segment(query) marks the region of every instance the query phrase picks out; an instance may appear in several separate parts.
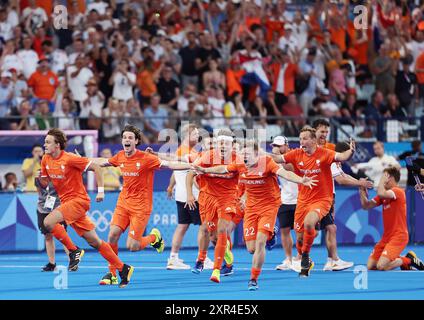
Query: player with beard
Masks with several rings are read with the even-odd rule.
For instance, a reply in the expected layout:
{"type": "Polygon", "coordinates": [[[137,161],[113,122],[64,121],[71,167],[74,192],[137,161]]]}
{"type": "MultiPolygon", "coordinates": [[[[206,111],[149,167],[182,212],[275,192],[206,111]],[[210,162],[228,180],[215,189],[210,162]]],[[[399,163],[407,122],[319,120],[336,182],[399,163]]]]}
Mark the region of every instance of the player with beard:
{"type": "Polygon", "coordinates": [[[334,151],[319,147],[317,141],[316,130],[307,126],[302,129],[300,133],[300,148],[292,150],[278,158],[278,162],[289,163],[293,165],[295,174],[309,176],[316,175],[320,185],[325,187],[319,188],[315,188],[311,190],[302,186],[299,188],[299,192],[295,215],[295,220],[294,227],[296,231],[296,245],[298,253],[302,254],[300,277],[308,277],[313,265],[312,261],[309,256],[310,251],[316,234],[315,227],[329,212],[333,203],[333,184],[331,166],[332,162],[341,162],[349,160],[352,156],[355,150],[355,142],[351,140],[349,150],[342,153],[337,153],[334,151]]]}

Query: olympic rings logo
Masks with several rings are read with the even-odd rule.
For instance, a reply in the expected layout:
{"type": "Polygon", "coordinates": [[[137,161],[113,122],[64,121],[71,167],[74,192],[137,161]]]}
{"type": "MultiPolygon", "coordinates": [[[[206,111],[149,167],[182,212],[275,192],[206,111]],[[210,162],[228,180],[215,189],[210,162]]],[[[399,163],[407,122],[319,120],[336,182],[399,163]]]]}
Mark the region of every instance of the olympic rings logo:
{"type": "Polygon", "coordinates": [[[88,212],[88,215],[95,225],[97,230],[101,232],[105,232],[109,227],[112,219],[113,212],[110,210],[101,211],[97,210],[95,210],[91,212],[88,212]]]}

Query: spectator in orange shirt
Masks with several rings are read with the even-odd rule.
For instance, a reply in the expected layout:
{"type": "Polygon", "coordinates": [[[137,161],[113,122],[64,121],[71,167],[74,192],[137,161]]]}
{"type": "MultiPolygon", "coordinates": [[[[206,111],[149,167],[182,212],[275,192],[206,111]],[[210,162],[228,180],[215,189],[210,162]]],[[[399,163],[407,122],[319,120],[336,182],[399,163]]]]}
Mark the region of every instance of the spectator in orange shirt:
{"type": "Polygon", "coordinates": [[[157,93],[157,88],[156,83],[158,80],[163,67],[162,63],[159,68],[154,68],[154,60],[150,57],[145,60],[141,69],[137,76],[137,83],[139,90],[140,88],[141,102],[142,108],[150,103],[150,99],[153,95],[157,93]]]}
{"type": "Polygon", "coordinates": [[[230,61],[230,65],[226,72],[227,92],[228,96],[231,96],[236,92],[242,93],[243,92],[241,84],[241,79],[246,73],[247,72],[243,69],[241,67],[240,61],[238,56],[236,56],[230,61]]]}
{"type": "Polygon", "coordinates": [[[272,87],[276,94],[276,102],[278,107],[280,107],[286,103],[288,95],[295,90],[295,78],[299,71],[298,65],[295,61],[291,61],[290,57],[288,52],[280,49],[277,55],[277,62],[271,65],[272,79],[272,87]]]}
{"type": "Polygon", "coordinates": [[[28,81],[28,85],[32,90],[35,101],[34,99],[33,103],[39,102],[38,100],[49,100],[49,108],[50,112],[54,112],[54,102],[57,88],[59,84],[57,76],[54,72],[50,70],[48,59],[46,57],[42,56],[38,62],[38,66],[36,71],[31,75],[28,81]]]}

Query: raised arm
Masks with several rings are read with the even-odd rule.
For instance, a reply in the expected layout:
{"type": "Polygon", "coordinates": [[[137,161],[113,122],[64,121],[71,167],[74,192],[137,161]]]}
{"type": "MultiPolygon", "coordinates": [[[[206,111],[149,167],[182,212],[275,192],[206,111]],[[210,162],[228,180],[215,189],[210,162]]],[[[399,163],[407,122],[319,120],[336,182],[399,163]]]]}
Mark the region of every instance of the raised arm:
{"type": "Polygon", "coordinates": [[[350,149],[345,151],[345,152],[340,153],[336,153],[335,157],[335,161],[339,162],[343,162],[349,160],[353,155],[356,149],[355,141],[351,138],[350,141],[350,149]]]}
{"type": "Polygon", "coordinates": [[[285,163],[283,158],[281,154],[267,153],[266,155],[271,157],[274,161],[275,162],[279,164],[285,163]]]}
{"type": "Polygon", "coordinates": [[[205,168],[197,165],[193,165],[192,168],[199,172],[204,173],[220,174],[224,174],[229,172],[227,167],[226,165],[222,165],[211,167],[205,168]]]}
{"type": "Polygon", "coordinates": [[[95,172],[96,180],[98,188],[98,192],[96,198],[96,202],[100,202],[103,201],[105,195],[104,192],[104,185],[103,172],[101,169],[100,165],[99,165],[94,161],[92,161],[87,169],[88,170],[93,171],[95,172]]]}
{"type": "Polygon", "coordinates": [[[279,176],[289,181],[299,184],[301,184],[312,189],[312,187],[317,185],[318,180],[314,180],[313,178],[317,176],[314,176],[310,177],[304,176],[303,178],[295,174],[294,172],[288,171],[282,167],[275,173],[279,176]]]}
{"type": "Polygon", "coordinates": [[[163,168],[167,168],[173,170],[189,170],[192,168],[191,164],[177,161],[171,161],[163,160],[161,164],[162,169],[163,168]]]}
{"type": "Polygon", "coordinates": [[[365,178],[357,179],[347,174],[343,173],[343,174],[338,176],[334,178],[338,184],[346,186],[363,187],[369,189],[373,188],[373,183],[365,178]]]}
{"type": "Polygon", "coordinates": [[[89,158],[89,160],[98,165],[101,167],[105,167],[114,166],[111,163],[110,164],[107,158],[89,158]]]}
{"type": "Polygon", "coordinates": [[[386,190],[384,186],[389,176],[385,173],[381,176],[377,189],[377,194],[380,198],[387,199],[392,199],[396,198],[396,197],[395,193],[391,190],[386,190]]]}
{"type": "Polygon", "coordinates": [[[362,187],[359,188],[359,189],[361,205],[363,209],[368,210],[373,208],[377,206],[377,203],[371,200],[368,200],[368,194],[366,189],[362,187]]]}

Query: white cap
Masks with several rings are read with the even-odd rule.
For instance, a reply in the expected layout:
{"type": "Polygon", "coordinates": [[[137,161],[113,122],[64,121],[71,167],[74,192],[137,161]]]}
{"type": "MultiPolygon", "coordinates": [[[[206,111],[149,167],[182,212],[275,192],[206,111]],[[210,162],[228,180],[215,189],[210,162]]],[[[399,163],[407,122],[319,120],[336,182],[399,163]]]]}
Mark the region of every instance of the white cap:
{"type": "Polygon", "coordinates": [[[242,1],[240,0],[232,0],[232,3],[237,4],[238,4],[242,1]]]}
{"type": "Polygon", "coordinates": [[[284,136],[276,136],[275,138],[274,136],[273,143],[272,141],[271,145],[281,146],[284,145],[288,145],[288,139],[284,136]]]}
{"type": "Polygon", "coordinates": [[[321,91],[322,94],[325,95],[329,95],[330,93],[330,91],[326,88],[322,88],[321,91]]]}
{"type": "Polygon", "coordinates": [[[167,35],[165,31],[161,29],[160,28],[157,32],[157,35],[160,36],[164,36],[165,37],[167,35]]]}
{"type": "Polygon", "coordinates": [[[7,78],[6,77],[12,78],[12,76],[11,72],[7,71],[3,71],[1,74],[2,79],[3,78],[7,78]]]}

